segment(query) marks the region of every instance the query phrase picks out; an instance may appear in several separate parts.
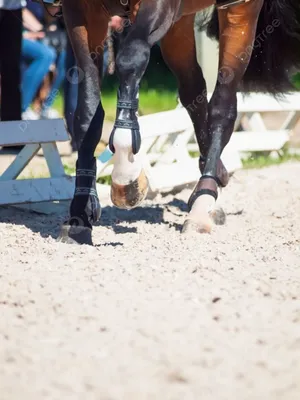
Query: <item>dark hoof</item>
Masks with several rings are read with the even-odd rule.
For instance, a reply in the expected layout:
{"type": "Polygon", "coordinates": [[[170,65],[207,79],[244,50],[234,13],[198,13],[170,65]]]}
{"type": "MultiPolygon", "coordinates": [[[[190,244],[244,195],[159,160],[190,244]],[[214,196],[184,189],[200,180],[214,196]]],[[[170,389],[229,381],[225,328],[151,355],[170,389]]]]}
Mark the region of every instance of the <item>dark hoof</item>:
{"type": "Polygon", "coordinates": [[[92,246],[93,245],[92,240],[92,230],[91,228],[79,226],[64,225],[61,227],[61,231],[59,236],[56,241],[69,244],[91,245],[92,246]]]}
{"type": "Polygon", "coordinates": [[[148,186],[149,188],[148,180],[143,170],[138,178],[138,179],[127,185],[119,185],[113,182],[111,186],[111,199],[113,203],[117,208],[124,209],[128,210],[136,207],[140,205],[146,197],[148,192],[148,186]]]}
{"type": "Polygon", "coordinates": [[[226,215],[223,209],[221,208],[217,208],[211,212],[210,215],[212,219],[216,226],[217,225],[224,225],[226,222],[226,215]]]}

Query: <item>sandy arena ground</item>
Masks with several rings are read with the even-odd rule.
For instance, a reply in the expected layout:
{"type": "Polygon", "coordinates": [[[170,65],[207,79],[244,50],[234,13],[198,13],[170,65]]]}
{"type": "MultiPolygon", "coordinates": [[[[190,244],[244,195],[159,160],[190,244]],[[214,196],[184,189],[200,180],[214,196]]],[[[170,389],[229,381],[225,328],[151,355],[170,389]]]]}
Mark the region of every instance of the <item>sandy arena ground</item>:
{"type": "Polygon", "coordinates": [[[142,208],[127,212],[114,209],[109,202],[104,204],[102,222],[94,228],[94,247],[61,244],[55,241],[64,215],[42,215],[7,207],[0,210],[0,400],[7,400],[256,400],[300,400],[300,163],[236,173],[223,193],[222,202],[228,215],[226,225],[217,227],[211,235],[184,237],[179,233],[186,211],[186,202],[190,191],[146,201],[142,208]]]}

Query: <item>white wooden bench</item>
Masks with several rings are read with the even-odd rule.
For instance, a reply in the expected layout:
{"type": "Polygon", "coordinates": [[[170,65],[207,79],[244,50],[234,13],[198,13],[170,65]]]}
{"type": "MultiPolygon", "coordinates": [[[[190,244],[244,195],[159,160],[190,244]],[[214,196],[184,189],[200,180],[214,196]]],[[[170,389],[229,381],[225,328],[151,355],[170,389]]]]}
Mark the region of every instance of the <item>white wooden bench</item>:
{"type": "MultiPolygon", "coordinates": [[[[300,93],[296,93],[287,95],[278,100],[269,95],[256,93],[245,95],[238,93],[237,97],[238,103],[238,116],[235,125],[235,130],[233,134],[229,145],[234,149],[238,150],[241,157],[245,157],[250,152],[266,152],[279,151],[289,141],[295,127],[300,118],[300,93]],[[280,121],[277,130],[271,130],[267,128],[264,118],[265,113],[276,116],[280,113],[285,113],[286,117],[280,121]]],[[[188,144],[189,151],[195,151],[198,147],[195,141],[188,144]]],[[[211,93],[207,96],[210,100],[211,93]]]]}
{"type": "MultiPolygon", "coordinates": [[[[151,190],[155,191],[168,189],[197,181],[199,177],[198,158],[190,157],[190,152],[198,152],[198,146],[196,142],[192,123],[186,110],[180,104],[176,109],[164,112],[143,116],[139,118],[142,140],[142,151],[144,155],[144,167],[148,176],[151,190]]],[[[278,101],[269,95],[253,94],[245,97],[238,93],[238,115],[236,126],[242,126],[242,131],[235,131],[230,142],[223,151],[222,160],[230,173],[242,167],[241,159],[247,152],[262,151],[279,151],[289,140],[291,132],[300,117],[300,93],[285,96],[284,100],[278,101]],[[288,112],[288,116],[277,130],[268,130],[262,116],[263,112],[288,112]]],[[[110,175],[112,171],[113,155],[107,147],[97,160],[98,177],[110,175]]]]}
{"type": "Polygon", "coordinates": [[[296,92],[285,96],[282,99],[278,100],[268,95],[262,94],[254,94],[243,96],[240,92],[238,95],[238,107],[239,115],[238,122],[241,123],[245,130],[258,131],[268,131],[263,117],[263,113],[287,113],[287,116],[278,128],[279,131],[285,130],[292,131],[300,118],[300,92],[296,92]]]}
{"type": "Polygon", "coordinates": [[[63,119],[53,119],[51,120],[23,121],[5,122],[0,122],[0,146],[21,145],[25,145],[24,147],[0,177],[0,205],[19,204],[23,204],[61,200],[68,200],[72,199],[74,192],[75,178],[65,174],[64,168],[57,147],[56,142],[62,142],[70,140],[65,128],[63,119]],[[50,174],[50,178],[30,179],[17,179],[24,169],[41,148],[48,166],[50,174]]]}

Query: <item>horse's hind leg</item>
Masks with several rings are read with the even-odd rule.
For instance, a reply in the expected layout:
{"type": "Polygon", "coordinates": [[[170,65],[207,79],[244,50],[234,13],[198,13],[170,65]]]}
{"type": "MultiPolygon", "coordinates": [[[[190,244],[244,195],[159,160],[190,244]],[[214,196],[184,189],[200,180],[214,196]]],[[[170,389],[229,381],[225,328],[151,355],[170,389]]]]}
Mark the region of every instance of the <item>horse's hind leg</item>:
{"type": "Polygon", "coordinates": [[[208,133],[210,138],[209,147],[206,157],[203,161],[204,166],[202,176],[189,201],[189,205],[191,210],[183,227],[183,232],[193,231],[204,232],[210,232],[213,226],[212,215],[218,195],[218,187],[224,185],[219,176],[219,160],[224,148],[228,143],[232,134],[237,114],[237,90],[249,63],[256,32],[257,23],[263,0],[252,0],[246,3],[223,10],[219,10],[220,36],[219,65],[219,77],[213,94],[208,107],[208,133]]]}
{"type": "MultiPolygon", "coordinates": [[[[199,169],[203,172],[204,165],[203,161],[206,157],[209,149],[210,142],[208,132],[208,107],[206,87],[206,83],[201,68],[198,63],[196,53],[196,44],[194,32],[194,15],[189,15],[180,19],[169,31],[162,41],[161,46],[163,56],[169,67],[177,78],[179,89],[179,94],[181,102],[188,112],[194,125],[195,133],[201,155],[199,161],[199,169]]],[[[228,174],[221,160],[219,158],[217,175],[220,182],[222,182],[222,186],[226,186],[228,182],[228,174]]],[[[225,216],[223,212],[223,221],[219,218],[218,223],[224,222],[225,216]]],[[[214,213],[219,217],[220,213],[214,213]]]]}
{"type": "Polygon", "coordinates": [[[161,40],[161,47],[163,58],[177,79],[180,99],[182,104],[187,110],[192,120],[200,151],[205,153],[208,151],[207,128],[207,102],[206,83],[201,68],[197,62],[195,37],[194,32],[194,15],[189,15],[180,19],[169,31],[165,37],[161,40]]]}
{"type": "Polygon", "coordinates": [[[118,75],[120,84],[118,93],[117,116],[113,131],[110,138],[110,148],[115,154],[114,168],[112,174],[111,198],[116,207],[129,209],[135,207],[141,203],[147,194],[148,186],[148,181],[142,169],[142,163],[138,153],[140,149],[141,141],[137,118],[139,85],[149,61],[151,46],[163,37],[170,27],[178,10],[179,1],[160,0],[158,3],[151,0],[143,0],[141,4],[135,20],[116,58],[116,71],[118,75]]]}
{"type": "Polygon", "coordinates": [[[74,131],[78,152],[78,159],[76,165],[76,184],[74,196],[70,208],[70,219],[63,225],[59,240],[66,242],[75,242],[87,244],[92,244],[91,233],[93,223],[100,218],[101,210],[96,189],[96,161],[94,154],[97,145],[101,137],[104,113],[100,98],[100,82],[99,71],[102,71],[103,40],[107,30],[108,18],[104,15],[101,7],[90,6],[83,1],[64,0],[63,4],[65,20],[77,63],[79,87],[78,102],[74,120],[74,131]]]}

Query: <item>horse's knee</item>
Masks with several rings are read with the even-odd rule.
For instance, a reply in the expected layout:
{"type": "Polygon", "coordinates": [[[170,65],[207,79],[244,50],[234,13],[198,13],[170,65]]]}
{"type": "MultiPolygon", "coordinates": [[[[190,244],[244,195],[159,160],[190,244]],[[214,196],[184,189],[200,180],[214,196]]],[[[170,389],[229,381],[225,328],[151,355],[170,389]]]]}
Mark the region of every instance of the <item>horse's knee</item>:
{"type": "Polygon", "coordinates": [[[134,39],[127,43],[125,42],[123,46],[120,50],[116,58],[116,67],[117,73],[121,76],[125,76],[131,74],[137,74],[144,71],[149,61],[150,55],[150,47],[148,43],[144,40],[140,39],[134,39]]]}

